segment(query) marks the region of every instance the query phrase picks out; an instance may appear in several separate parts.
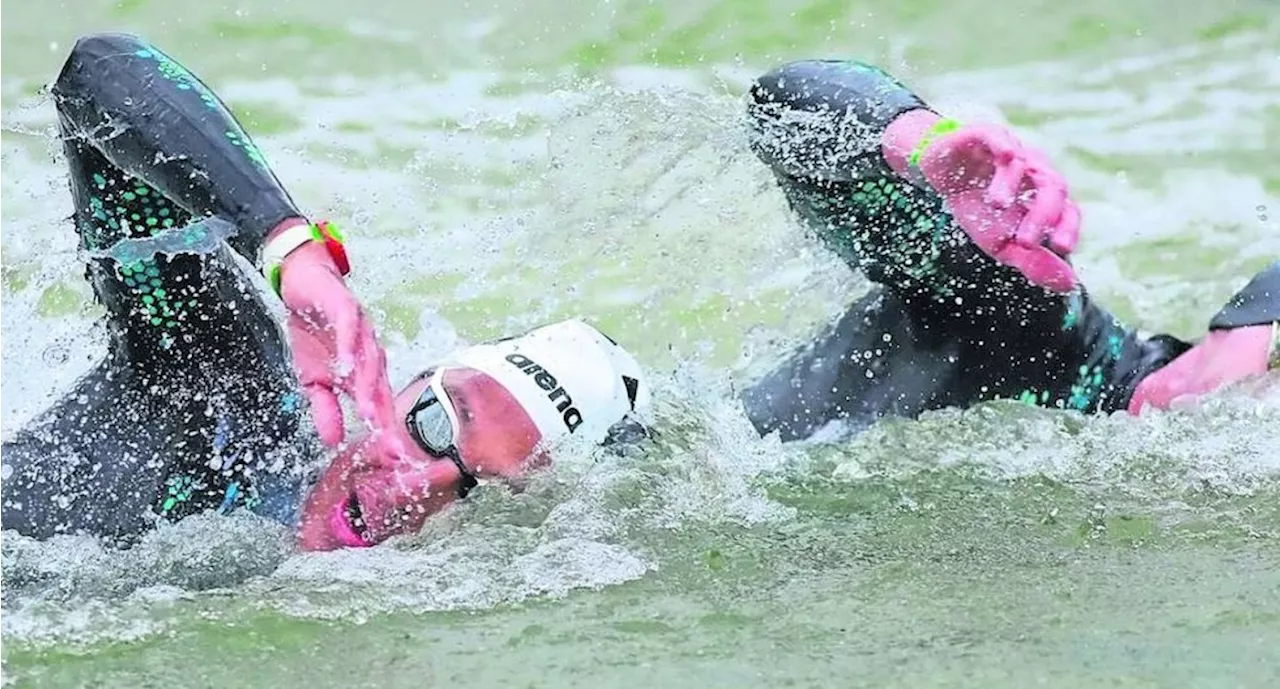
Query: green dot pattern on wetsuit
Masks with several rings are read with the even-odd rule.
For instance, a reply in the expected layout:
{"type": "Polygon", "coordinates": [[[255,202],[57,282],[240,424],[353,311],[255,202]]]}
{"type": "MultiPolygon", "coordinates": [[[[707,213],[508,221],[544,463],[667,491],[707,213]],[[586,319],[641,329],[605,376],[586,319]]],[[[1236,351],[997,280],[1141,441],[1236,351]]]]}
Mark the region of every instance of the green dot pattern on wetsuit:
{"type": "MultiPolygon", "coordinates": [[[[174,83],[177,89],[190,92],[198,96],[207,108],[214,110],[226,109],[211,90],[179,63],[152,45],[138,50],[134,53],[138,57],[155,61],[158,73],[164,78],[174,83]]],[[[259,149],[242,129],[237,127],[226,131],[225,135],[232,144],[242,149],[247,157],[260,167],[267,168],[267,162],[259,149]]],[[[234,118],[228,117],[228,121],[234,122],[234,118]]]]}
{"type": "MultiPolygon", "coordinates": [[[[92,227],[80,229],[87,249],[99,251],[122,239],[144,237],[190,222],[191,215],[154,189],[137,179],[120,172],[112,175],[113,179],[99,172],[92,175],[93,191],[89,199],[92,227]]],[[[173,295],[162,279],[159,259],[153,257],[140,259],[124,265],[117,265],[116,270],[121,280],[137,298],[135,311],[145,324],[151,327],[173,329],[187,317],[186,304],[173,295]]],[[[161,338],[162,345],[172,340],[161,338]]]]}
{"type": "MultiPolygon", "coordinates": [[[[1089,365],[1082,365],[1077,369],[1075,379],[1065,396],[1054,396],[1047,390],[1024,390],[1015,398],[1029,405],[1063,408],[1087,412],[1096,410],[1104,396],[1113,393],[1112,386],[1107,384],[1106,370],[1115,364],[1122,354],[1124,325],[1113,318],[1109,324],[1104,348],[1096,362],[1089,365]]],[[[1070,295],[1069,307],[1064,316],[1061,328],[1064,332],[1078,326],[1082,304],[1080,297],[1078,293],[1070,295]]]]}
{"type": "MultiPolygon", "coordinates": [[[[143,329],[158,331],[157,346],[167,350],[180,340],[183,324],[199,318],[197,309],[203,258],[190,255],[160,255],[122,262],[104,258],[100,264],[125,288],[119,292],[129,295],[127,319],[143,329]]],[[[89,225],[79,228],[85,248],[91,251],[108,250],[122,240],[152,237],[164,231],[192,225],[193,216],[151,186],[121,171],[108,169],[91,174],[88,216],[78,215],[89,225]]],[[[240,454],[232,429],[219,427],[210,438],[191,438],[188,442],[199,444],[209,442],[215,463],[201,462],[198,469],[173,473],[165,480],[154,509],[165,519],[176,520],[211,509],[227,512],[239,507],[254,509],[263,502],[257,484],[250,479],[251,469],[238,459],[240,454]]],[[[287,414],[298,411],[297,393],[286,393],[281,400],[287,414]]],[[[204,231],[196,225],[191,231],[204,231]]]]}
{"type": "MultiPolygon", "coordinates": [[[[976,286],[964,283],[973,277],[952,274],[946,263],[957,248],[969,241],[964,231],[955,224],[941,197],[890,175],[872,175],[850,182],[783,186],[793,208],[819,239],[850,265],[862,270],[878,282],[896,285],[938,300],[954,299],[959,294],[972,294],[976,286]]],[[[1103,343],[1087,365],[1082,365],[1060,387],[1022,391],[1013,398],[1037,406],[1072,409],[1087,412],[1097,410],[1104,399],[1115,392],[1107,374],[1121,355],[1125,330],[1122,323],[1112,320],[1103,343]]],[[[1077,295],[1073,296],[1060,328],[1065,331],[1078,327],[1081,304],[1077,295]]]]}
{"type": "Polygon", "coordinates": [[[839,184],[839,190],[820,184],[812,187],[788,186],[784,189],[793,208],[819,239],[847,263],[865,272],[879,282],[898,285],[916,291],[923,291],[937,298],[955,297],[957,282],[939,265],[946,247],[958,241],[955,227],[940,198],[920,191],[905,181],[885,176],[877,176],[839,184]]]}
{"type": "Polygon", "coordinates": [[[252,510],[263,502],[254,485],[250,484],[242,488],[241,481],[221,482],[216,486],[211,486],[204,477],[192,474],[178,474],[169,477],[165,483],[165,493],[158,509],[162,517],[175,520],[207,509],[216,505],[219,512],[226,513],[240,506],[252,510]],[[206,498],[193,502],[193,498],[206,498]],[[212,503],[207,498],[216,498],[212,503]]]}
{"type": "MultiPolygon", "coordinates": [[[[783,183],[782,187],[792,207],[811,231],[844,261],[877,282],[944,303],[960,304],[959,296],[985,293],[999,301],[999,296],[990,293],[992,274],[974,269],[972,243],[953,218],[941,196],[895,175],[877,154],[866,167],[852,166],[853,181],[820,181],[783,183]]],[[[1012,397],[1034,405],[1097,412],[1117,391],[1111,375],[1123,353],[1127,329],[1113,318],[1102,325],[1103,329],[1086,361],[1046,387],[1020,390],[1012,397]]],[[[875,65],[853,60],[836,62],[839,69],[873,75],[875,83],[863,86],[871,100],[882,106],[915,96],[898,80],[875,65]]],[[[1077,293],[1069,297],[1060,328],[1064,332],[1079,328],[1083,305],[1077,293]]],[[[939,131],[949,131],[957,127],[953,121],[943,120],[939,131]]],[[[877,120],[873,114],[861,116],[869,123],[877,120]]]]}

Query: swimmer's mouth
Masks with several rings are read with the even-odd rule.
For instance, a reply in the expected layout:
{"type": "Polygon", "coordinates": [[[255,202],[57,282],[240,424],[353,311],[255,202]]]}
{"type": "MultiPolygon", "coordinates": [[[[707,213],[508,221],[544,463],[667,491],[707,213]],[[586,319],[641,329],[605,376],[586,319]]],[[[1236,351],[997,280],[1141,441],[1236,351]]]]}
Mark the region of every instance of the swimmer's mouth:
{"type": "Polygon", "coordinates": [[[366,545],[371,545],[373,540],[369,531],[357,493],[352,491],[343,507],[343,512],[346,523],[354,534],[366,545]]]}

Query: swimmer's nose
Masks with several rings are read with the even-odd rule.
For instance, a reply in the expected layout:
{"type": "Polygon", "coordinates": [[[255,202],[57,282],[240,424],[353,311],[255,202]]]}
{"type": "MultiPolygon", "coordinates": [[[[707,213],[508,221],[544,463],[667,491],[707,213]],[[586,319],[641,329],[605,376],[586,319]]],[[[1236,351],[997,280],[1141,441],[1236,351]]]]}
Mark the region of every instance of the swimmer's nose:
{"type": "Polygon", "coordinates": [[[758,156],[779,174],[794,177],[846,180],[856,176],[854,168],[859,160],[874,156],[878,159],[880,134],[898,114],[925,106],[914,94],[877,67],[854,60],[805,60],[782,65],[757,78],[750,88],[747,108],[751,123],[751,145],[758,156]]]}

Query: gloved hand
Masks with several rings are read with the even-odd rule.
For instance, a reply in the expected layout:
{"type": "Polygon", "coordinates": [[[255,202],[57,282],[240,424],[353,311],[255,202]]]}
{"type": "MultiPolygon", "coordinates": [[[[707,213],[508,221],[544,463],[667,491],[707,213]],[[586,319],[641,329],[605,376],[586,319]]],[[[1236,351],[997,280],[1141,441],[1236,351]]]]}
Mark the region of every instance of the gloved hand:
{"type": "MultiPolygon", "coordinates": [[[[281,297],[288,311],[287,327],[296,371],[303,389],[309,400],[319,437],[333,447],[343,441],[345,431],[338,394],[346,394],[356,402],[358,414],[376,430],[391,428],[401,422],[396,418],[392,392],[387,375],[385,353],[376,340],[373,325],[347,286],[327,250],[319,242],[308,242],[290,253],[282,262],[280,276],[281,297]]],[[[402,457],[401,434],[383,432],[378,437],[393,455],[402,457]]]]}
{"type": "Polygon", "coordinates": [[[915,110],[898,117],[886,130],[882,139],[882,151],[888,163],[900,174],[907,175],[913,163],[931,187],[943,197],[954,218],[978,247],[1001,263],[1017,269],[1032,283],[1057,292],[1068,292],[1078,281],[1072,266],[1065,260],[1077,244],[1080,221],[1078,206],[1068,198],[1067,185],[1042,152],[1022,145],[1006,128],[991,124],[955,125],[926,110],[915,110]]]}
{"type": "Polygon", "coordinates": [[[1140,382],[1131,400],[1128,411],[1137,415],[1145,405],[1166,409],[1180,398],[1194,398],[1251,375],[1264,373],[1267,369],[1269,353],[1273,335],[1273,324],[1259,325],[1211,331],[1201,342],[1166,366],[1149,375],[1140,382]]]}

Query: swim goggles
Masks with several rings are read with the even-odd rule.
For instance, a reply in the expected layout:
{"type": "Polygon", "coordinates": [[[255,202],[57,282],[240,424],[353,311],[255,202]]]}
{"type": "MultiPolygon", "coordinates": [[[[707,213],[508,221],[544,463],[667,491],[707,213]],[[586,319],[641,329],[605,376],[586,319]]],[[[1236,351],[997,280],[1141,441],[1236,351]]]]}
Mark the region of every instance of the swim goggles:
{"type": "Polygon", "coordinates": [[[464,464],[456,446],[458,431],[457,410],[441,384],[443,368],[425,373],[429,378],[429,382],[407,414],[406,424],[411,436],[421,449],[434,457],[450,459],[458,469],[461,479],[457,493],[459,499],[465,498],[478,483],[478,479],[464,464]]]}

